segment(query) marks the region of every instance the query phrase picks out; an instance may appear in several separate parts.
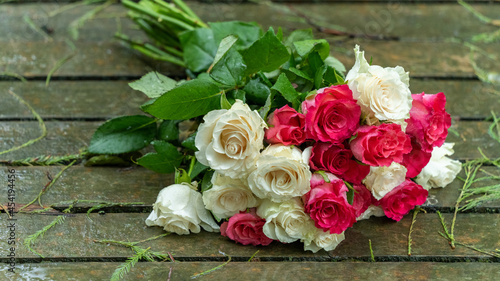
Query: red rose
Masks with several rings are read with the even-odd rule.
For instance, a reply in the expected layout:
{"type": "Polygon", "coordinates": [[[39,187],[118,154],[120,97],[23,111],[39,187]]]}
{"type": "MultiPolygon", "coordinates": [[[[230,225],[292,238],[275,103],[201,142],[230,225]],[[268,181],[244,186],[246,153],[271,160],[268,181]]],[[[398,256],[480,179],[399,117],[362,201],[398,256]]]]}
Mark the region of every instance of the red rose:
{"type": "Polygon", "coordinates": [[[429,162],[431,157],[431,152],[427,152],[423,150],[420,144],[415,137],[411,137],[412,151],[409,153],[404,155],[402,165],[407,168],[406,178],[411,178],[416,177],[429,162]]]}
{"type": "Polygon", "coordinates": [[[412,95],[413,100],[410,112],[410,118],[406,120],[408,124],[406,131],[410,135],[415,136],[418,141],[421,145],[423,150],[427,152],[431,152],[433,147],[440,146],[444,143],[448,133],[448,129],[451,125],[451,116],[445,111],[446,97],[441,91],[440,93],[433,95],[426,94],[424,93],[412,95]]]}
{"type": "Polygon", "coordinates": [[[306,120],[306,124],[305,128],[308,138],[324,142],[340,143],[351,137],[353,133],[358,127],[361,114],[361,109],[352,96],[352,92],[347,85],[338,85],[318,90],[318,93],[311,99],[305,101],[302,105],[302,110],[305,115],[306,120]]]}
{"type": "Polygon", "coordinates": [[[268,121],[270,128],[266,130],[265,137],[267,142],[271,144],[296,145],[302,144],[306,139],[306,134],[304,130],[305,122],[305,116],[287,105],[276,110],[268,117],[268,121]]]}
{"type": "Polygon", "coordinates": [[[415,206],[424,204],[426,200],[428,195],[428,191],[408,178],[403,183],[395,188],[381,199],[379,203],[384,212],[386,216],[396,221],[400,221],[404,215],[408,214],[415,206]]]}
{"type": "Polygon", "coordinates": [[[345,148],[343,144],[334,144],[317,142],[312,149],[310,161],[310,165],[313,170],[325,170],[351,183],[360,184],[362,181],[370,171],[370,166],[362,165],[355,161],[351,150],[345,148]]]}
{"type": "Polygon", "coordinates": [[[356,138],[350,142],[351,149],[355,157],[360,161],[371,166],[389,166],[393,161],[399,163],[403,162],[403,155],[409,153],[412,149],[410,137],[401,131],[401,126],[393,123],[389,124],[384,123],[378,126],[363,126],[358,129],[356,138]]]}
{"type": "Polygon", "coordinates": [[[260,245],[266,246],[270,244],[273,240],[267,237],[263,232],[263,226],[266,221],[256,215],[254,208],[252,211],[248,213],[242,212],[238,214],[233,215],[230,219],[222,224],[220,228],[222,235],[227,237],[231,239],[244,245],[248,245],[250,244],[255,246],[260,245]]]}
{"type": "Polygon", "coordinates": [[[355,213],[357,218],[366,211],[371,204],[376,202],[376,201],[375,197],[374,199],[371,193],[364,185],[360,184],[355,184],[353,187],[355,191],[353,199],[353,204],[352,204],[356,211],[355,213]]]}
{"type": "MultiPolygon", "coordinates": [[[[332,234],[340,234],[356,222],[355,208],[348,203],[346,193],[348,190],[343,181],[339,179],[334,179],[329,182],[323,181],[323,184],[317,185],[311,189],[308,193],[303,196],[303,200],[306,213],[308,213],[314,222],[316,227],[325,231],[328,231],[332,234]]],[[[315,180],[320,179],[316,177],[315,180]]]]}

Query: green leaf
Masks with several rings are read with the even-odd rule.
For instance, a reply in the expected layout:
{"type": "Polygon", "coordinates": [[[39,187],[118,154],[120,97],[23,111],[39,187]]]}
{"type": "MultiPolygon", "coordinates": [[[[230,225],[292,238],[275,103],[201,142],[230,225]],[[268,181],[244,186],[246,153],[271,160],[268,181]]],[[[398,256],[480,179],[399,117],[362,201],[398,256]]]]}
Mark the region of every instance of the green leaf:
{"type": "Polygon", "coordinates": [[[156,98],[160,96],[166,92],[172,89],[176,86],[177,82],[174,80],[155,71],[150,72],[139,79],[133,82],[129,83],[129,85],[132,89],[137,90],[142,92],[150,98],[156,98]]]}
{"type": "Polygon", "coordinates": [[[298,102],[298,97],[299,95],[288,79],[284,73],[282,73],[278,78],[275,84],[271,89],[278,91],[287,101],[291,103],[295,106],[298,102]]]}
{"type": "Polygon", "coordinates": [[[214,170],[210,170],[206,172],[202,180],[201,185],[201,192],[204,192],[212,188],[212,184],[211,180],[215,171],[214,170]]]}
{"type": "Polygon", "coordinates": [[[238,21],[224,21],[226,22],[209,23],[210,27],[213,31],[216,42],[220,42],[226,37],[230,35],[234,35],[239,39],[236,43],[236,48],[246,48],[255,42],[262,35],[262,31],[260,27],[255,23],[251,23],[238,21]]]}
{"type": "Polygon", "coordinates": [[[354,189],[349,189],[347,193],[346,192],[347,198],[347,200],[350,205],[354,204],[353,203],[354,193],[354,189]]]}
{"type": "Polygon", "coordinates": [[[307,29],[302,29],[294,30],[287,38],[285,42],[285,45],[288,47],[293,47],[293,43],[299,41],[310,40],[314,39],[313,33],[311,28],[307,29]]]}
{"type": "Polygon", "coordinates": [[[281,27],[278,27],[278,32],[277,30],[276,36],[279,40],[280,41],[282,42],[283,40],[283,31],[281,27]]]}
{"type": "Polygon", "coordinates": [[[94,133],[91,139],[90,144],[88,149],[89,153],[98,154],[115,154],[126,153],[139,150],[150,144],[150,143],[155,137],[157,128],[155,119],[141,115],[136,115],[132,116],[128,116],[115,118],[108,121],[101,125],[94,133]]]}
{"type": "Polygon", "coordinates": [[[184,58],[187,68],[194,72],[199,72],[207,70],[213,62],[218,47],[214,38],[214,35],[211,29],[205,28],[198,28],[196,29],[184,32],[179,35],[183,51],[184,58]]]}
{"type": "Polygon", "coordinates": [[[220,43],[212,65],[213,65],[217,64],[222,57],[226,54],[237,41],[238,39],[237,37],[233,35],[228,35],[230,36],[225,37],[220,43]]]}
{"type": "Polygon", "coordinates": [[[229,109],[231,108],[231,104],[228,100],[225,93],[224,92],[221,96],[221,109],[229,109]]]}
{"type": "Polygon", "coordinates": [[[236,89],[231,91],[226,95],[228,96],[228,100],[233,104],[234,104],[235,100],[238,99],[245,103],[246,103],[246,93],[244,90],[238,89],[236,89]]]}
{"type": "Polygon", "coordinates": [[[316,40],[306,40],[302,41],[294,42],[294,46],[296,50],[298,55],[304,58],[308,56],[311,52],[316,51],[320,56],[322,60],[326,59],[329,55],[330,49],[329,43],[324,39],[320,39],[316,40]]]}
{"type": "Polygon", "coordinates": [[[137,160],[138,164],[144,167],[159,173],[170,173],[174,172],[176,168],[180,166],[183,156],[177,149],[177,147],[167,142],[163,141],[154,141],[153,145],[157,153],[149,153],[145,155],[137,160]]]}
{"type": "Polygon", "coordinates": [[[196,161],[194,166],[191,172],[191,179],[193,179],[197,176],[204,171],[210,167],[204,165],[197,161],[196,161]]]}
{"type": "Polygon", "coordinates": [[[258,78],[250,80],[243,89],[246,93],[246,98],[248,99],[249,103],[261,105],[264,105],[271,92],[269,87],[259,78],[258,78]]]}
{"type": "Polygon", "coordinates": [[[287,49],[277,37],[271,28],[269,31],[264,34],[261,38],[254,43],[247,49],[240,51],[247,66],[246,74],[252,74],[261,71],[266,72],[270,72],[280,67],[284,63],[288,61],[290,55],[287,49]]]}
{"type": "Polygon", "coordinates": [[[337,71],[343,74],[344,73],[346,72],[346,69],[342,62],[339,61],[339,60],[332,56],[328,56],[324,61],[325,63],[333,68],[337,71]]]}
{"type": "Polygon", "coordinates": [[[131,165],[132,163],[124,160],[120,157],[115,155],[98,155],[92,157],[88,160],[86,161],[84,165],[85,167],[100,166],[114,166],[127,167],[131,165]]]}
{"type": "Polygon", "coordinates": [[[177,141],[179,138],[179,130],[178,125],[179,121],[177,120],[164,120],[159,127],[158,132],[158,137],[160,140],[171,141],[177,141]]]}
{"type": "Polygon", "coordinates": [[[259,114],[263,120],[267,120],[267,115],[268,115],[272,105],[273,95],[273,93],[270,93],[266,99],[264,106],[259,110],[259,114]]]}
{"type": "Polygon", "coordinates": [[[217,64],[215,64],[210,74],[211,78],[222,84],[230,86],[236,86],[240,84],[245,74],[246,66],[243,61],[243,59],[239,52],[232,48],[221,58],[217,64]]]}
{"type": "Polygon", "coordinates": [[[196,135],[197,133],[195,132],[188,136],[181,144],[184,147],[190,149],[194,151],[198,151],[198,149],[195,145],[195,141],[196,135]]]}
{"type": "Polygon", "coordinates": [[[291,67],[287,70],[290,72],[302,78],[311,82],[313,82],[313,77],[312,79],[309,75],[302,71],[294,67],[291,67]]]}
{"type": "Polygon", "coordinates": [[[318,70],[319,70],[323,67],[324,63],[320,56],[317,52],[313,52],[307,57],[308,69],[308,73],[312,76],[310,77],[315,77],[316,80],[318,70]]]}
{"type": "Polygon", "coordinates": [[[160,97],[153,103],[142,107],[143,110],[148,113],[159,118],[169,120],[183,120],[193,118],[207,113],[212,110],[220,108],[220,95],[222,94],[218,86],[205,80],[196,79],[194,80],[188,81],[168,92],[160,97]]]}
{"type": "Polygon", "coordinates": [[[329,87],[327,86],[336,85],[344,82],[343,78],[339,76],[338,72],[335,71],[332,67],[327,65],[323,65],[317,72],[315,79],[315,84],[316,88],[329,87]]]}

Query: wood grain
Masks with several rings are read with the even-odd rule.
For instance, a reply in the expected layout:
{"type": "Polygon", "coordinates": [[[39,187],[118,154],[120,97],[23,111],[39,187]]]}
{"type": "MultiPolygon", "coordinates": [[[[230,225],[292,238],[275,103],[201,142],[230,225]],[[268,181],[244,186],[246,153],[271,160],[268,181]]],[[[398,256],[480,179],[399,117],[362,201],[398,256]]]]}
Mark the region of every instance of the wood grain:
{"type": "MultiPolygon", "coordinates": [[[[141,114],[140,105],[146,101],[147,97],[141,93],[133,90],[127,85],[128,81],[52,81],[48,87],[41,81],[18,82],[10,81],[2,81],[0,85],[0,92],[3,98],[0,107],[0,118],[12,119],[25,118],[33,118],[31,113],[27,108],[6,92],[10,89],[27,101],[43,118],[77,119],[107,119],[118,116],[141,114]]],[[[410,88],[414,94],[423,92],[431,94],[439,92],[444,92],[447,98],[446,110],[453,116],[468,119],[484,119],[490,116],[492,110],[499,116],[500,100],[494,86],[484,84],[478,81],[474,81],[418,79],[411,79],[410,88]]]]}
{"type": "MultiPolygon", "coordinates": [[[[388,260],[397,261],[408,259],[407,238],[412,215],[407,215],[398,223],[386,218],[373,218],[359,222],[345,232],[346,239],[332,252],[319,251],[318,253],[304,252],[302,243],[298,242],[287,244],[275,242],[265,247],[256,247],[239,245],[217,233],[210,233],[203,231],[197,234],[185,235],[172,235],[141,244],[145,248],[150,247],[154,251],[171,252],[178,260],[211,260],[221,258],[220,251],[240,260],[247,260],[259,249],[258,258],[270,258],[281,261],[297,258],[303,260],[330,261],[338,259],[370,259],[369,240],[371,240],[374,254],[378,258],[388,257],[388,260]]],[[[165,233],[161,227],[146,227],[144,221],[149,213],[108,213],[103,215],[99,214],[91,214],[90,219],[84,214],[68,215],[64,223],[53,226],[32,248],[47,258],[69,259],[74,258],[125,258],[131,255],[131,250],[123,247],[92,242],[101,239],[128,241],[139,241],[165,233]]],[[[447,240],[441,237],[438,232],[443,230],[436,213],[419,214],[412,235],[412,258],[443,258],[448,260],[467,258],[491,258],[487,255],[459,246],[453,250],[449,247],[447,240]]],[[[466,244],[473,245],[483,250],[492,251],[500,247],[500,242],[495,235],[500,218],[500,214],[460,214],[457,219],[455,234],[456,240],[466,244]]],[[[16,237],[18,245],[28,236],[48,225],[56,217],[53,215],[16,214],[16,237]]],[[[16,258],[39,258],[24,247],[19,246],[16,252],[16,258]]],[[[8,249],[6,239],[1,239],[0,244],[1,249],[8,249]]],[[[449,225],[453,214],[443,214],[449,225]]],[[[6,237],[8,228],[1,228],[1,237],[6,237]]]]}
{"type": "MultiPolygon", "coordinates": [[[[491,280],[492,277],[500,274],[500,265],[488,263],[473,263],[461,262],[457,263],[413,262],[398,263],[394,262],[379,262],[375,263],[361,262],[323,262],[236,262],[232,261],[225,266],[200,277],[201,280],[295,280],[314,281],[335,275],[335,280],[371,280],[375,275],[377,280],[388,281],[409,279],[418,281],[437,280],[435,281],[476,279],[483,280],[491,280]]],[[[34,279],[60,281],[75,280],[109,280],[113,272],[121,264],[117,262],[92,262],[72,263],[56,262],[54,263],[33,263],[19,264],[15,275],[8,274],[6,264],[1,264],[0,278],[7,280],[29,281],[34,279]]],[[[224,262],[186,262],[166,263],[159,262],[153,263],[139,262],[123,280],[165,280],[169,277],[173,280],[188,280],[196,274],[213,269],[224,262]]]]}

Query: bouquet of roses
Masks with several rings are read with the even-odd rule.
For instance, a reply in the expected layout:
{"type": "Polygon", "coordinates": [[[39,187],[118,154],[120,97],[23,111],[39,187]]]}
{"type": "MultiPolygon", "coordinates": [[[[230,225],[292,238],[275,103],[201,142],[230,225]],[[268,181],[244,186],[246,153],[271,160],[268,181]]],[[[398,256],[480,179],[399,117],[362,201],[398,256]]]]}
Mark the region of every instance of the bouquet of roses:
{"type": "Polygon", "coordinates": [[[452,144],[444,143],[452,120],[445,110],[445,94],[410,94],[409,75],[399,66],[392,68],[369,64],[357,45],[355,49],[356,60],[353,68],[344,77],[345,67],[330,55],[329,44],[324,40],[314,40],[310,30],[296,30],[285,39],[281,30],[263,32],[255,23],[223,22],[176,32],[190,80],[176,81],[158,73],[151,73],[129,85],[152,98],[142,108],[150,117],[141,115],[115,118],[102,125],[92,137],[89,152],[99,154],[122,154],[137,151],[152,143],[155,150],[135,160],[137,164],[164,173],[176,172],[175,184],[162,189],[145,224],[161,226],[167,231],[179,234],[199,233],[202,228],[207,231],[220,231],[225,236],[244,245],[269,245],[274,239],[287,244],[300,240],[307,251],[332,250],[344,239],[344,232],[359,220],[383,215],[398,221],[414,207],[425,203],[430,187],[443,187],[452,181],[461,168],[460,163],[447,157],[453,153],[452,144]]]}

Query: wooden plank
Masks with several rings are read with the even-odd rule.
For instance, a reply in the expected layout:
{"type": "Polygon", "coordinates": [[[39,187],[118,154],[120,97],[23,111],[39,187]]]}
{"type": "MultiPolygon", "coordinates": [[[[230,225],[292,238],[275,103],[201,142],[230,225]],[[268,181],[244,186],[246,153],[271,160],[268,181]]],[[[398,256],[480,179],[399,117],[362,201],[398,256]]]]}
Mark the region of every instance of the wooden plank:
{"type": "MultiPolygon", "coordinates": [[[[70,122],[56,121],[46,122],[48,133],[47,137],[25,148],[5,154],[0,155],[0,160],[8,160],[21,159],[43,155],[62,155],[78,153],[79,149],[83,148],[87,146],[93,133],[103,122],[80,122],[76,121],[70,122]]],[[[500,157],[500,143],[497,142],[488,135],[488,129],[491,123],[489,122],[465,121],[455,121],[451,128],[459,134],[450,133],[447,139],[448,142],[456,142],[454,158],[464,160],[482,157],[477,148],[481,148],[485,154],[492,158],[500,157]]],[[[37,121],[23,122],[19,122],[4,122],[0,123],[0,136],[2,136],[2,142],[0,142],[0,152],[22,144],[39,136],[40,132],[37,121]]]]}
{"type": "MultiPolygon", "coordinates": [[[[104,119],[124,115],[142,114],[139,106],[147,100],[146,96],[139,92],[133,90],[127,85],[128,81],[52,81],[47,88],[44,82],[32,81],[25,83],[14,81],[2,81],[0,85],[0,93],[5,93],[0,108],[0,118],[10,119],[23,118],[33,118],[31,112],[6,92],[10,89],[27,101],[43,118],[82,119],[104,119]]],[[[499,116],[500,100],[498,96],[499,91],[493,86],[476,81],[411,79],[410,84],[411,92],[418,93],[422,92],[431,93],[444,92],[447,97],[447,111],[453,116],[459,116],[463,118],[483,119],[489,116],[491,111],[495,111],[499,116]]]]}
{"type": "MultiPolygon", "coordinates": [[[[474,70],[469,60],[469,48],[457,43],[441,42],[403,42],[381,41],[349,40],[342,42],[334,42],[332,53],[350,69],[354,63],[353,47],[358,43],[366,52],[366,56],[375,58],[373,63],[384,66],[402,65],[414,77],[438,77],[443,78],[456,77],[475,78],[474,70]],[[424,56],[422,50],[427,50],[424,56]],[[444,55],[443,50],[448,50],[444,55]]],[[[151,61],[116,42],[107,41],[105,42],[76,42],[76,55],[62,66],[53,76],[58,77],[99,77],[103,76],[112,77],[136,77],[153,70],[161,72],[169,76],[179,77],[184,75],[181,68],[170,64],[151,61]]],[[[4,42],[5,47],[0,54],[0,65],[6,72],[17,73],[26,77],[45,77],[56,63],[64,57],[72,53],[70,48],[65,42],[4,42]]],[[[482,47],[486,52],[495,54],[500,44],[490,44],[482,47]]],[[[479,61],[480,66],[487,71],[491,71],[495,68],[492,63],[479,61]]]]}
{"type": "MultiPolygon", "coordinates": [[[[25,148],[1,155],[0,160],[15,159],[23,159],[29,157],[34,157],[42,155],[54,155],[61,156],[71,154],[77,154],[79,150],[88,146],[91,137],[93,133],[102,122],[45,122],[48,134],[45,138],[25,148]]],[[[35,121],[31,122],[0,122],[0,134],[2,141],[0,144],[0,151],[8,150],[13,147],[21,145],[32,139],[38,138],[41,134],[39,127],[38,122],[35,121]]]]}
{"type": "MultiPolygon", "coordinates": [[[[424,205],[426,208],[431,209],[437,208],[443,211],[453,211],[457,200],[463,187],[464,182],[456,178],[454,181],[444,188],[434,188],[429,191],[429,196],[427,201],[424,205]]],[[[477,178],[486,177],[493,175],[500,176],[500,168],[485,166],[481,168],[486,172],[481,171],[477,173],[477,178]]],[[[500,200],[495,201],[486,202],[479,207],[480,211],[487,212],[494,210],[499,213],[500,204],[500,200]]],[[[472,185],[472,188],[488,186],[495,184],[499,184],[499,180],[491,180],[489,181],[485,181],[477,182],[472,185]]],[[[465,179],[465,172],[462,170],[459,176],[465,179]]]]}
{"type": "MultiPolygon", "coordinates": [[[[259,22],[264,28],[281,26],[286,31],[310,26],[297,12],[301,13],[316,24],[326,28],[335,29],[359,35],[389,37],[429,39],[456,38],[468,39],[477,34],[497,30],[494,26],[482,23],[464,8],[455,3],[449,4],[427,5],[400,2],[374,3],[322,3],[305,1],[301,3],[275,3],[271,5],[248,3],[212,3],[189,2],[194,11],[206,22],[236,20],[259,22]]],[[[67,10],[54,16],[49,16],[53,11],[66,6],[58,4],[4,5],[0,6],[0,13],[7,16],[0,18],[0,24],[6,28],[0,30],[0,38],[22,41],[45,41],[48,37],[34,31],[23,18],[26,14],[37,27],[48,26],[54,31],[49,35],[55,40],[62,40],[69,35],[67,26],[97,5],[87,5],[67,10]]],[[[126,10],[120,5],[112,5],[103,12],[87,22],[79,31],[79,40],[92,41],[109,40],[118,28],[116,18],[121,18],[121,31],[134,37],[144,38],[131,21],[125,18],[126,10]]],[[[491,4],[472,6],[487,17],[494,18],[500,13],[500,6],[491,4]]],[[[328,34],[318,34],[318,36],[328,36],[328,34]]]]}
{"type": "MultiPolygon", "coordinates": [[[[76,166],[66,170],[50,189],[42,196],[42,203],[47,206],[54,204],[63,208],[67,207],[69,203],[61,204],[61,202],[70,202],[77,199],[82,200],[99,200],[117,203],[121,202],[125,203],[130,202],[144,202],[141,207],[150,207],[154,203],[159,192],[163,187],[173,184],[173,174],[160,174],[141,167],[131,168],[107,167],[88,167],[76,166]]],[[[19,206],[26,204],[36,197],[40,191],[49,181],[47,174],[54,177],[63,167],[46,166],[48,167],[10,167],[16,171],[16,201],[19,206]]],[[[7,169],[0,169],[0,178],[7,178],[7,169]]],[[[78,204],[75,206],[82,206],[82,204],[78,204]]],[[[3,199],[0,203],[5,203],[3,199]]],[[[88,206],[88,204],[83,204],[83,206],[88,206]]]]}
{"type": "MultiPolygon", "coordinates": [[[[369,240],[371,240],[374,256],[394,261],[408,259],[407,244],[411,215],[407,215],[398,223],[386,218],[373,218],[359,222],[346,231],[346,239],[332,252],[319,251],[318,253],[304,252],[302,243],[283,244],[275,242],[266,247],[250,247],[238,245],[217,233],[200,232],[199,234],[183,235],[172,235],[141,244],[156,251],[171,252],[178,260],[207,259],[220,258],[219,250],[239,260],[247,260],[259,249],[258,258],[273,258],[279,260],[287,260],[297,258],[321,261],[340,259],[370,259],[369,240]]],[[[164,233],[161,227],[145,227],[144,221],[149,214],[145,213],[108,213],[104,215],[90,214],[91,221],[85,214],[68,215],[64,223],[56,225],[45,234],[43,238],[38,240],[32,248],[49,259],[94,258],[124,258],[131,255],[130,250],[123,247],[93,243],[94,240],[107,239],[114,240],[139,241],[164,233]]],[[[452,250],[445,239],[438,234],[442,229],[437,214],[419,214],[412,235],[412,258],[427,259],[434,257],[441,259],[489,258],[489,256],[460,246],[452,250]]],[[[458,214],[455,231],[456,240],[484,250],[492,251],[500,247],[500,241],[496,235],[500,221],[500,214],[458,214]]],[[[48,225],[56,217],[52,215],[16,214],[16,242],[19,246],[26,237],[48,225]]],[[[39,258],[24,247],[18,246],[16,250],[16,258],[39,258]]],[[[1,249],[8,249],[7,241],[3,239],[0,243],[1,249]]],[[[1,228],[2,237],[7,237],[8,228],[1,228]]],[[[444,214],[445,219],[450,223],[452,214],[444,214]]]]}
{"type": "Polygon", "coordinates": [[[42,118],[87,119],[105,119],[117,116],[127,115],[144,114],[139,108],[148,98],[143,94],[130,88],[127,81],[52,81],[47,88],[44,82],[32,81],[23,83],[23,82],[4,81],[0,83],[0,91],[3,97],[0,107],[0,118],[33,118],[32,114],[27,107],[6,92],[11,90],[21,97],[33,107],[42,118]]]}
{"type": "MultiPolygon", "coordinates": [[[[335,276],[335,280],[367,280],[372,279],[392,281],[397,280],[416,280],[420,281],[435,280],[488,280],[500,274],[500,265],[496,263],[468,263],[464,262],[456,263],[410,262],[405,263],[385,262],[381,263],[351,262],[321,263],[311,262],[231,262],[223,267],[200,277],[204,280],[309,280],[321,280],[329,276],[335,276]]],[[[7,272],[8,266],[4,264],[0,265],[1,270],[0,277],[6,280],[32,280],[28,278],[39,278],[43,280],[63,281],[70,280],[109,280],[113,272],[121,263],[114,262],[99,262],[69,263],[60,262],[56,263],[34,263],[18,264],[15,276],[7,272]]],[[[200,262],[150,263],[140,262],[133,267],[131,271],[123,280],[169,280],[189,280],[192,276],[219,266],[223,262],[200,262]]]]}
{"type": "MultiPolygon", "coordinates": [[[[143,202],[144,203],[131,206],[113,208],[113,212],[136,210],[137,211],[151,211],[152,205],[156,200],[158,194],[161,189],[173,183],[173,174],[159,174],[140,167],[126,169],[115,167],[94,167],[90,168],[78,166],[66,170],[53,186],[44,194],[41,201],[46,206],[54,205],[59,211],[68,207],[72,200],[99,200],[117,203],[143,202]]],[[[19,207],[33,200],[38,195],[40,191],[49,181],[47,174],[54,176],[63,168],[51,166],[49,167],[10,167],[16,170],[17,179],[16,184],[17,195],[16,200],[19,207]]],[[[424,204],[427,210],[436,208],[443,211],[451,211],[455,205],[463,184],[462,180],[456,179],[445,188],[437,188],[430,190],[428,203],[424,204]]],[[[485,211],[493,208],[497,213],[500,208],[500,200],[487,202],[480,207],[485,211]]],[[[488,174],[500,176],[500,170],[494,167],[482,167],[488,174]]],[[[96,204],[77,203],[76,207],[81,211],[85,212],[91,206],[96,204]]],[[[480,187],[499,182],[477,182],[471,187],[480,187]]],[[[0,169],[0,178],[7,178],[7,169],[0,169]]],[[[480,171],[477,176],[483,177],[488,175],[480,171]]],[[[463,172],[459,176],[464,177],[463,172]]],[[[33,207],[37,207],[36,203],[33,207]]]]}

